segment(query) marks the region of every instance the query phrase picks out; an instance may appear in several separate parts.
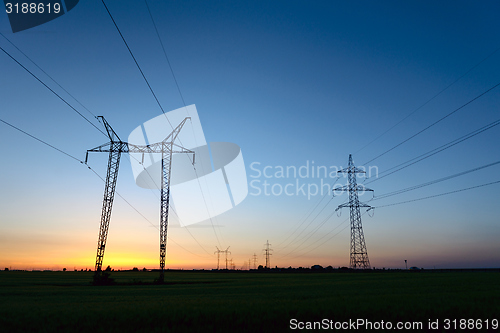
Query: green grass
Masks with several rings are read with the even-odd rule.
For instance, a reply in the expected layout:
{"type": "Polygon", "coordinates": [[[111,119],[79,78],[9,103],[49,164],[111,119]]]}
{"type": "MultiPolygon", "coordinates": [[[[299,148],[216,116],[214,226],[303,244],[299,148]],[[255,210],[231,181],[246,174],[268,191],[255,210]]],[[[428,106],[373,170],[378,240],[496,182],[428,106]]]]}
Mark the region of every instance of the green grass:
{"type": "Polygon", "coordinates": [[[65,331],[88,332],[117,332],[130,331],[165,332],[267,332],[286,331],[292,318],[302,321],[319,321],[325,318],[337,321],[362,318],[374,321],[423,321],[426,325],[429,319],[500,319],[500,272],[418,272],[354,273],[257,273],[167,272],[165,278],[167,285],[140,284],[140,282],[151,282],[158,276],[158,272],[113,272],[111,276],[119,284],[112,286],[91,286],[92,272],[0,272],[0,331],[44,332],[65,331]]]}

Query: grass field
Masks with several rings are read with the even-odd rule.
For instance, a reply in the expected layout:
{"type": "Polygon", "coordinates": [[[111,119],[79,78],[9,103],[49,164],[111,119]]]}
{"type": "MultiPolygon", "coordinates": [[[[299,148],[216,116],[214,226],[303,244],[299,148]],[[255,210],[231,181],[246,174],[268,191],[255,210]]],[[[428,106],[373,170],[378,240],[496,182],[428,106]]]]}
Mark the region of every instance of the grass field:
{"type": "MultiPolygon", "coordinates": [[[[118,285],[108,286],[91,286],[92,272],[1,272],[0,276],[0,331],[45,332],[126,332],[130,331],[149,332],[271,332],[290,331],[290,320],[294,318],[302,322],[328,320],[343,321],[362,319],[381,322],[421,321],[425,330],[429,320],[440,320],[441,329],[435,331],[444,331],[442,324],[445,319],[470,319],[492,320],[500,318],[500,272],[431,272],[313,273],[181,272],[167,271],[164,279],[171,284],[162,285],[142,284],[140,282],[151,282],[158,276],[158,272],[112,272],[118,285]]],[[[484,321],[482,331],[486,331],[484,321]]]]}

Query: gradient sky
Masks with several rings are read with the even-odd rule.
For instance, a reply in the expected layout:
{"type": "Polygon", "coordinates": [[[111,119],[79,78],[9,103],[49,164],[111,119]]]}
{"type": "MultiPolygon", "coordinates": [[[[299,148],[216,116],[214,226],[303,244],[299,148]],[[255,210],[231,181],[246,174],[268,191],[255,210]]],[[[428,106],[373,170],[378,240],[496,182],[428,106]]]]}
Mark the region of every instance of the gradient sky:
{"type": "MultiPolygon", "coordinates": [[[[358,167],[499,83],[500,67],[500,23],[498,2],[428,1],[345,2],[337,1],[149,1],[149,4],[187,106],[195,103],[208,142],[234,142],[241,147],[249,181],[258,180],[255,168],[307,165],[345,167],[350,153],[358,167]],[[367,144],[454,82],[450,87],[375,142],[367,144]]],[[[104,183],[85,166],[0,123],[1,164],[0,169],[0,267],[28,269],[94,268],[104,183]]],[[[256,252],[260,264],[264,264],[262,250],[267,240],[273,245],[272,266],[349,265],[348,209],[326,219],[347,196],[321,200],[322,196],[251,195],[257,191],[250,187],[248,197],[237,207],[213,219],[214,229],[209,221],[187,228],[177,227],[174,215],[169,232],[167,268],[215,268],[215,247],[228,249],[238,269],[256,252]]],[[[135,127],[162,113],[100,1],[81,1],[72,11],[46,24],[13,35],[6,14],[0,14],[0,31],[95,115],[103,115],[124,141],[135,127]]],[[[427,268],[500,267],[500,223],[497,212],[499,184],[431,199],[376,209],[374,217],[362,216],[371,266],[400,268],[407,264],[427,268]]],[[[0,118],[83,160],[86,150],[105,143],[107,139],[2,52],[0,56],[0,118]]],[[[158,267],[158,193],[135,186],[128,157],[123,157],[116,190],[144,216],[116,196],[103,265],[117,268],[158,267]]],[[[166,112],[183,106],[144,1],[105,1],[159,99],[166,112]]],[[[428,159],[369,185],[377,195],[416,185],[500,160],[500,127],[495,127],[428,159]]],[[[381,172],[499,119],[500,86],[420,135],[369,164],[381,172]]],[[[369,204],[382,206],[500,180],[500,164],[470,174],[369,204]]],[[[92,116],[0,36],[0,45],[93,122],[92,116]]],[[[92,154],[88,165],[105,177],[108,154],[92,154]]],[[[297,178],[272,179],[267,182],[282,186],[297,182],[297,178]]],[[[320,178],[298,180],[307,184],[320,184],[320,178]]],[[[360,199],[368,201],[370,193],[360,199]]]]}

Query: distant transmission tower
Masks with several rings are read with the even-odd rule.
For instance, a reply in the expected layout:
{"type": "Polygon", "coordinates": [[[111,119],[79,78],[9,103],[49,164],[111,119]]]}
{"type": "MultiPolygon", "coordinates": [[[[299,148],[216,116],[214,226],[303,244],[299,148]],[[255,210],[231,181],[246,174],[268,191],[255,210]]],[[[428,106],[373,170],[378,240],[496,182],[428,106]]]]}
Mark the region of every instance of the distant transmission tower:
{"type": "Polygon", "coordinates": [[[224,251],[218,249],[218,248],[216,245],[217,251],[214,252],[214,254],[217,254],[217,270],[219,270],[220,257],[220,253],[223,253],[224,251]]]}
{"type": "Polygon", "coordinates": [[[225,253],[225,268],[227,271],[228,267],[228,257],[227,259],[228,254],[231,254],[230,250],[229,252],[228,250],[230,246],[227,246],[229,247],[225,250],[220,252],[225,253]]]}
{"type": "Polygon", "coordinates": [[[349,202],[338,206],[337,210],[346,207],[350,208],[351,241],[350,248],[350,268],[355,269],[370,269],[370,264],[367,252],[361,220],[360,208],[365,206],[369,210],[373,208],[370,206],[359,202],[358,192],[373,191],[361,185],[357,185],[356,174],[366,172],[355,167],[352,160],[352,155],[349,155],[349,161],[348,168],[338,171],[338,173],[347,173],[349,184],[342,187],[336,188],[332,191],[349,191],[349,202]]]}
{"type": "Polygon", "coordinates": [[[264,251],[266,260],[266,268],[270,268],[270,255],[273,255],[270,252],[274,250],[270,249],[271,243],[270,245],[268,241],[267,242],[266,244],[263,244],[267,247],[262,251],[264,251]]]}
{"type": "Polygon", "coordinates": [[[256,253],[254,253],[253,258],[254,265],[254,269],[257,269],[257,257],[256,253]]]}
{"type": "Polygon", "coordinates": [[[232,258],[230,260],[230,266],[231,270],[235,270],[235,265],[232,258]]]}

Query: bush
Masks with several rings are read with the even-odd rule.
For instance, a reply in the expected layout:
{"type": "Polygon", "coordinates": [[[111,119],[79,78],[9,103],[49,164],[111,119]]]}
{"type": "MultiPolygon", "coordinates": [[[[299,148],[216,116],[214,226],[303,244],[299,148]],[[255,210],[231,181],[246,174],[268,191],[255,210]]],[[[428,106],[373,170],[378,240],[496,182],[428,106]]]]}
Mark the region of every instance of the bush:
{"type": "Polygon", "coordinates": [[[98,274],[94,275],[93,280],[93,285],[111,285],[115,284],[115,283],[114,279],[109,277],[110,275],[110,273],[106,272],[101,272],[101,274],[98,274]]]}

